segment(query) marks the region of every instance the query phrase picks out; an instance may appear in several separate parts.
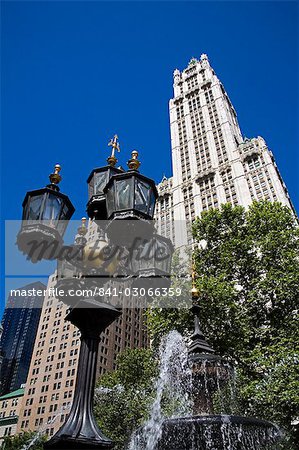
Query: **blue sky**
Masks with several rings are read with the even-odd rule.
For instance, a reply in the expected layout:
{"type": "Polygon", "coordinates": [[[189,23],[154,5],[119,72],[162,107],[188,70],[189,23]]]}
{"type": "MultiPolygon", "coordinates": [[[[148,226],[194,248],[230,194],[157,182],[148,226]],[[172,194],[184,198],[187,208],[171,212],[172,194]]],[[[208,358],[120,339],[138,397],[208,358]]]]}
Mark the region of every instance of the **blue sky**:
{"type": "Polygon", "coordinates": [[[171,172],[168,102],[172,95],[172,73],[175,68],[183,69],[192,56],[199,57],[201,53],[207,53],[211,63],[226,89],[236,109],[243,134],[249,137],[262,135],[274,153],[279,168],[298,212],[298,134],[296,128],[298,119],[298,2],[199,2],[55,2],[7,2],[1,3],[2,37],[1,104],[2,120],[2,218],[18,220],[21,216],[21,204],[26,191],[44,186],[53,165],[58,162],[62,165],[62,177],[61,190],[70,196],[76,208],[75,219],[85,215],[87,192],[86,180],[92,168],[103,165],[108,155],[107,141],[117,132],[122,149],[119,160],[124,165],[131,151],[136,148],[140,151],[141,171],[159,182],[164,172],[168,176],[171,172]]]}

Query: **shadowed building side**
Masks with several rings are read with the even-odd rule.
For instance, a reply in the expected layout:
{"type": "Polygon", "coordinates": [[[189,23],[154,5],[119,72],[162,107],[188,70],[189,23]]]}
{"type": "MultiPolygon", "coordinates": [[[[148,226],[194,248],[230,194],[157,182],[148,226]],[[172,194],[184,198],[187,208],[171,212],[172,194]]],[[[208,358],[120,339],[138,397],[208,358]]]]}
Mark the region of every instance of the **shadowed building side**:
{"type": "Polygon", "coordinates": [[[1,371],[0,375],[1,383],[0,387],[2,395],[17,389],[26,382],[37,330],[39,322],[44,295],[45,285],[39,282],[35,282],[22,287],[16,290],[22,295],[13,292],[9,295],[3,317],[2,321],[3,331],[0,344],[1,361],[1,371]],[[36,295],[26,295],[35,291],[36,295]]]}

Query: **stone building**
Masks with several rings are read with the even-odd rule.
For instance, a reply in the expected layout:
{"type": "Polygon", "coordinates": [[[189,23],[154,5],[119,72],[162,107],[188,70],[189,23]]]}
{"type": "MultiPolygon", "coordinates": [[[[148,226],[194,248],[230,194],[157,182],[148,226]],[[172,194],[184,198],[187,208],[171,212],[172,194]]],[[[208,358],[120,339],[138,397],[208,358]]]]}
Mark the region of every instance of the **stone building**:
{"type": "Polygon", "coordinates": [[[2,323],[2,334],[0,342],[0,393],[3,394],[17,390],[20,386],[26,382],[34,344],[40,317],[43,300],[43,295],[38,295],[38,293],[44,292],[45,285],[39,282],[35,282],[14,290],[8,297],[3,316],[2,323]],[[37,295],[31,295],[33,293],[37,295]]]}
{"type": "Polygon", "coordinates": [[[278,201],[293,209],[287,189],[280,175],[272,153],[262,137],[248,139],[243,137],[238,122],[236,112],[223,85],[210,65],[207,55],[202,53],[200,59],[192,58],[187,67],[181,72],[176,69],[173,75],[174,96],[169,103],[173,177],[168,179],[164,177],[158,186],[159,198],[155,217],[165,221],[165,234],[174,238],[176,248],[186,244],[191,244],[192,240],[189,224],[203,211],[227,202],[247,208],[254,200],[266,199],[270,201],[278,201]],[[180,223],[179,232],[175,233],[175,228],[180,223]]]}
{"type": "Polygon", "coordinates": [[[18,420],[22,404],[24,393],[24,388],[22,387],[14,391],[1,396],[0,399],[0,448],[4,438],[6,436],[14,435],[16,432],[18,420]]]}

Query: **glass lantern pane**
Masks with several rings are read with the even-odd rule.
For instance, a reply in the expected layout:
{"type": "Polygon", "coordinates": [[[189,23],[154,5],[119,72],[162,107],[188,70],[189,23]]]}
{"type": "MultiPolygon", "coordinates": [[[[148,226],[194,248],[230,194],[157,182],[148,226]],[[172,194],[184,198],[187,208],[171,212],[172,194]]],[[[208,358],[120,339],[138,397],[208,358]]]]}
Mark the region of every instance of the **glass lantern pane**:
{"type": "Polygon", "coordinates": [[[64,203],[63,208],[60,216],[60,220],[66,220],[68,219],[68,215],[69,209],[67,205],[65,204],[64,203]]]}
{"type": "Polygon", "coordinates": [[[103,194],[103,190],[107,183],[107,171],[103,172],[97,173],[94,175],[94,191],[92,195],[95,194],[103,194]]]}
{"type": "Polygon", "coordinates": [[[146,213],[148,212],[149,198],[150,186],[144,183],[137,179],[136,178],[135,193],[135,208],[139,211],[146,213]]]}
{"type": "Polygon", "coordinates": [[[45,202],[44,209],[42,215],[42,219],[50,222],[47,224],[50,226],[56,226],[57,221],[59,218],[62,205],[63,201],[61,198],[56,196],[52,194],[49,194],[48,197],[45,202]]]}
{"type": "Polygon", "coordinates": [[[57,274],[58,278],[71,278],[76,276],[78,271],[74,265],[67,261],[63,260],[58,260],[57,263],[57,274]]]}
{"type": "Polygon", "coordinates": [[[133,273],[151,268],[153,263],[153,258],[151,248],[152,248],[151,241],[145,239],[141,241],[143,242],[138,243],[138,246],[134,249],[131,260],[131,266],[133,273]]]}
{"type": "Polygon", "coordinates": [[[166,273],[169,269],[171,267],[169,267],[171,260],[171,248],[166,242],[161,239],[156,239],[155,242],[155,257],[154,255],[155,263],[156,267],[160,270],[166,273]]]}
{"type": "Polygon", "coordinates": [[[152,189],[151,187],[150,199],[149,206],[149,215],[152,216],[154,215],[154,210],[155,206],[156,198],[152,189]]]}
{"type": "Polygon", "coordinates": [[[143,250],[140,254],[140,269],[143,270],[155,268],[155,264],[153,239],[148,240],[144,242],[143,250]]]}
{"type": "Polygon", "coordinates": [[[93,176],[88,184],[88,198],[90,198],[93,194],[94,196],[94,179],[93,176]]]}
{"type": "Polygon", "coordinates": [[[122,180],[115,180],[116,190],[116,209],[119,210],[123,210],[132,209],[133,199],[133,180],[131,179],[126,179],[122,180]]]}
{"type": "MultiPolygon", "coordinates": [[[[61,212],[59,220],[57,226],[56,224],[57,230],[61,236],[63,236],[68,224],[69,214],[69,209],[67,205],[65,204],[63,204],[63,208],[61,212]]],[[[63,200],[62,201],[63,203],[63,200]]]]}
{"type": "Polygon", "coordinates": [[[38,196],[30,197],[27,216],[26,219],[31,220],[38,220],[40,216],[41,208],[44,196],[45,195],[40,195],[38,196]]]}
{"type": "Polygon", "coordinates": [[[112,184],[106,192],[106,203],[107,211],[107,215],[109,218],[114,211],[115,211],[115,205],[114,188],[114,184],[112,184]]]}

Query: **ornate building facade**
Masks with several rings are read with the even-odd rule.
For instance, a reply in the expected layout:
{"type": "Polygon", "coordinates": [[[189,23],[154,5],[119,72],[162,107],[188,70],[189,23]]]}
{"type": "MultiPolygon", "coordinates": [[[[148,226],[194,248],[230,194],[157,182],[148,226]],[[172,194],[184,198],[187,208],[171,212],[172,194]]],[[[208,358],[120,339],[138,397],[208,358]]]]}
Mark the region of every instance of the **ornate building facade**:
{"type": "Polygon", "coordinates": [[[293,208],[285,185],[280,175],[272,153],[268,148],[264,139],[260,137],[249,139],[243,138],[238,122],[236,112],[223,85],[210,65],[207,55],[202,53],[200,60],[193,58],[182,72],[176,69],[173,74],[174,82],[174,96],[169,103],[173,176],[168,179],[164,178],[157,187],[160,195],[155,216],[166,221],[164,234],[174,237],[176,248],[192,242],[189,224],[203,211],[227,202],[247,208],[254,200],[266,199],[272,201],[276,201],[293,208]],[[174,221],[180,228],[179,233],[175,231],[174,221]]]}

